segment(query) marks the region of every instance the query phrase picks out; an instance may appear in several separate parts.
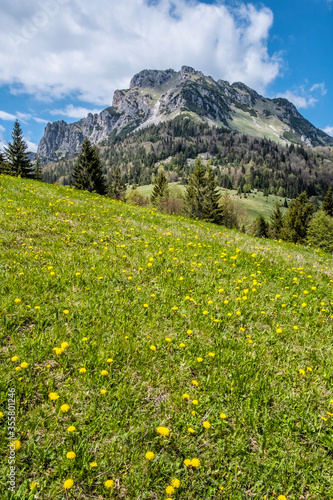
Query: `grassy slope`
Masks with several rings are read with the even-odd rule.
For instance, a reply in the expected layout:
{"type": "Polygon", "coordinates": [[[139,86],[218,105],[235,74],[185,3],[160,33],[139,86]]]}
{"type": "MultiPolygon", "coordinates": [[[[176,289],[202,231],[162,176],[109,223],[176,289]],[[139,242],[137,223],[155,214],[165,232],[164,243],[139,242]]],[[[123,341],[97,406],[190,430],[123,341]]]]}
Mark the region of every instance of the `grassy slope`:
{"type": "MultiPolygon", "coordinates": [[[[6,421],[7,390],[15,386],[17,402],[17,434],[22,446],[17,452],[17,499],[25,498],[31,480],[39,482],[37,499],[64,500],[63,482],[70,477],[75,481],[68,498],[163,499],[276,499],[279,494],[291,499],[329,499],[333,497],[332,430],[333,397],[332,336],[333,298],[332,256],[289,244],[262,241],[216,226],[156,213],[71,189],[0,176],[1,284],[1,410],[6,421]],[[180,479],[180,487],[172,496],[164,491],[174,477],[180,479]],[[171,429],[170,437],[157,436],[158,425],[171,429]],[[200,467],[185,466],[184,459],[200,459],[200,467]],[[68,341],[69,346],[59,355],[53,349],[68,341]],[[103,484],[108,478],[116,482],[111,492],[103,484]],[[147,451],[156,453],[153,462],[144,459],[147,451]],[[53,403],[48,396],[53,391],[61,397],[53,403]],[[62,413],[59,407],[67,402],[70,411],[62,413]],[[65,458],[68,451],[76,452],[75,460],[65,458]],[[77,427],[73,433],[66,432],[69,425],[77,427]],[[212,425],[208,430],[202,426],[205,420],[212,425]]],[[[2,457],[8,454],[6,424],[0,429],[2,457]]],[[[8,471],[5,459],[1,465],[3,479],[8,471]]],[[[1,499],[11,498],[4,485],[1,499]]]]}
{"type": "MultiPolygon", "coordinates": [[[[231,190],[223,189],[222,192],[228,191],[233,200],[237,201],[246,211],[251,222],[260,215],[263,215],[268,221],[270,215],[273,211],[274,205],[277,201],[281,205],[285,199],[278,196],[272,195],[265,197],[261,191],[254,190],[252,193],[247,195],[247,199],[242,196],[242,198],[236,195],[237,191],[235,190],[231,190]]],[[[151,184],[150,185],[138,186],[138,191],[149,198],[155,185],[151,184]]],[[[170,184],[171,189],[175,186],[182,191],[185,191],[185,186],[174,183],[175,184],[170,184]]],[[[283,206],[282,209],[284,211],[283,206]]]]}

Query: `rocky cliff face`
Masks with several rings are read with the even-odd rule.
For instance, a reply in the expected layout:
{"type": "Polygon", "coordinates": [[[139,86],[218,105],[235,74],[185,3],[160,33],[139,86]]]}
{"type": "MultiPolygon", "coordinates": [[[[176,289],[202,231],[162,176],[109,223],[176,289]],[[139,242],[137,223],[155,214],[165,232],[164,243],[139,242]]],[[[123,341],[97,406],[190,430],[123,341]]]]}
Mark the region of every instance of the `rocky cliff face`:
{"type": "Polygon", "coordinates": [[[38,149],[38,155],[47,161],[74,156],[78,153],[84,138],[88,137],[93,144],[103,141],[113,131],[118,134],[126,135],[137,129],[172,119],[181,114],[189,114],[202,121],[218,126],[222,125],[241,133],[258,137],[265,137],[281,143],[294,142],[311,146],[322,145],[333,145],[333,139],[303,118],[292,103],[284,99],[266,99],[239,81],[232,84],[223,80],[216,80],[188,66],[183,66],[179,72],[169,69],[164,71],[152,70],[143,70],[132,78],[129,90],[115,90],[112,106],[95,115],[91,114],[75,123],[69,124],[63,121],[48,123],[38,149]]]}

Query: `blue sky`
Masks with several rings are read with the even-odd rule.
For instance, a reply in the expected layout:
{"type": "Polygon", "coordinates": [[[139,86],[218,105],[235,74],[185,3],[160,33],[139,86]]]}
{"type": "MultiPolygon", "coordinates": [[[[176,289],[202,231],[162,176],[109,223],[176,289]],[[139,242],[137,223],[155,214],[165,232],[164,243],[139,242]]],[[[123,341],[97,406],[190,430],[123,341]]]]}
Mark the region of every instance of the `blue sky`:
{"type": "Polygon", "coordinates": [[[31,150],[35,150],[47,122],[63,119],[68,122],[76,121],[90,112],[97,112],[111,104],[114,90],[128,87],[131,77],[144,68],[157,69],[173,68],[179,70],[182,65],[189,65],[214,77],[234,81],[242,81],[267,97],[283,96],[292,101],[303,115],[315,125],[333,135],[333,0],[268,0],[261,2],[242,2],[210,0],[201,1],[191,0],[97,0],[90,2],[83,0],[32,0],[28,3],[21,0],[4,0],[1,7],[0,30],[0,145],[9,141],[14,119],[19,119],[31,150]]]}

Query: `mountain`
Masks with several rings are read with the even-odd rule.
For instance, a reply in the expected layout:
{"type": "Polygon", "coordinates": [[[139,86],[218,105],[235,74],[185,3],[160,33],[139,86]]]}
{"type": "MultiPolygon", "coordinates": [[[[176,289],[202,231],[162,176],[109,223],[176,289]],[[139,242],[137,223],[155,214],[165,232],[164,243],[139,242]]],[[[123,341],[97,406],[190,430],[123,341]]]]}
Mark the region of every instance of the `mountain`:
{"type": "Polygon", "coordinates": [[[232,83],[222,80],[215,81],[213,78],[184,65],[179,72],[172,69],[164,70],[143,70],[132,78],[129,90],[115,90],[112,106],[97,114],[91,114],[75,123],[68,124],[63,120],[47,124],[43,137],[38,145],[38,155],[46,161],[57,161],[75,156],[79,151],[84,138],[88,137],[93,144],[107,140],[111,132],[121,137],[125,137],[133,131],[172,120],[181,115],[189,116],[200,122],[250,136],[268,139],[281,144],[289,144],[293,143],[305,146],[333,146],[333,139],[313,125],[300,114],[292,103],[285,99],[267,99],[240,82],[232,83]]]}

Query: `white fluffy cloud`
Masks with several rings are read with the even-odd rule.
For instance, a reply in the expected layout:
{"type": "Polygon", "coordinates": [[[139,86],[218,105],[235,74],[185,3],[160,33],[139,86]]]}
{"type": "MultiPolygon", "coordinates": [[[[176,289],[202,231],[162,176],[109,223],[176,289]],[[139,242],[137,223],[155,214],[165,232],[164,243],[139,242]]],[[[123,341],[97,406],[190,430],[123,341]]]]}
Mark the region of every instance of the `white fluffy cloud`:
{"type": "Polygon", "coordinates": [[[287,99],[293,103],[297,108],[301,108],[305,109],[314,106],[318,101],[320,96],[324,96],[327,92],[325,87],[325,83],[314,83],[309,90],[306,84],[302,85],[296,89],[288,90],[286,92],[278,94],[277,98],[278,97],[282,97],[287,99]]]}
{"type": "Polygon", "coordinates": [[[103,110],[101,109],[89,109],[84,107],[74,106],[71,104],[66,106],[66,108],[62,109],[55,109],[50,111],[51,114],[56,115],[60,115],[72,118],[76,118],[79,119],[85,117],[90,113],[94,114],[99,113],[103,110]]]}
{"type": "Polygon", "coordinates": [[[324,129],[323,130],[324,132],[333,137],[333,126],[328,126],[324,129]]]}
{"type": "Polygon", "coordinates": [[[110,105],[115,88],[127,88],[130,78],[139,71],[146,68],[154,69],[179,68],[185,64],[218,78],[234,81],[241,81],[263,93],[266,86],[276,78],[279,72],[280,62],[278,56],[268,54],[267,43],[273,20],[272,10],[264,7],[256,8],[252,5],[239,4],[233,8],[220,4],[205,4],[195,0],[154,0],[124,0],[120,2],[115,0],[97,0],[90,2],[83,0],[31,0],[27,3],[22,0],[3,0],[0,22],[0,84],[11,84],[13,92],[27,92],[44,99],[74,96],[99,106],[110,105]]]}

